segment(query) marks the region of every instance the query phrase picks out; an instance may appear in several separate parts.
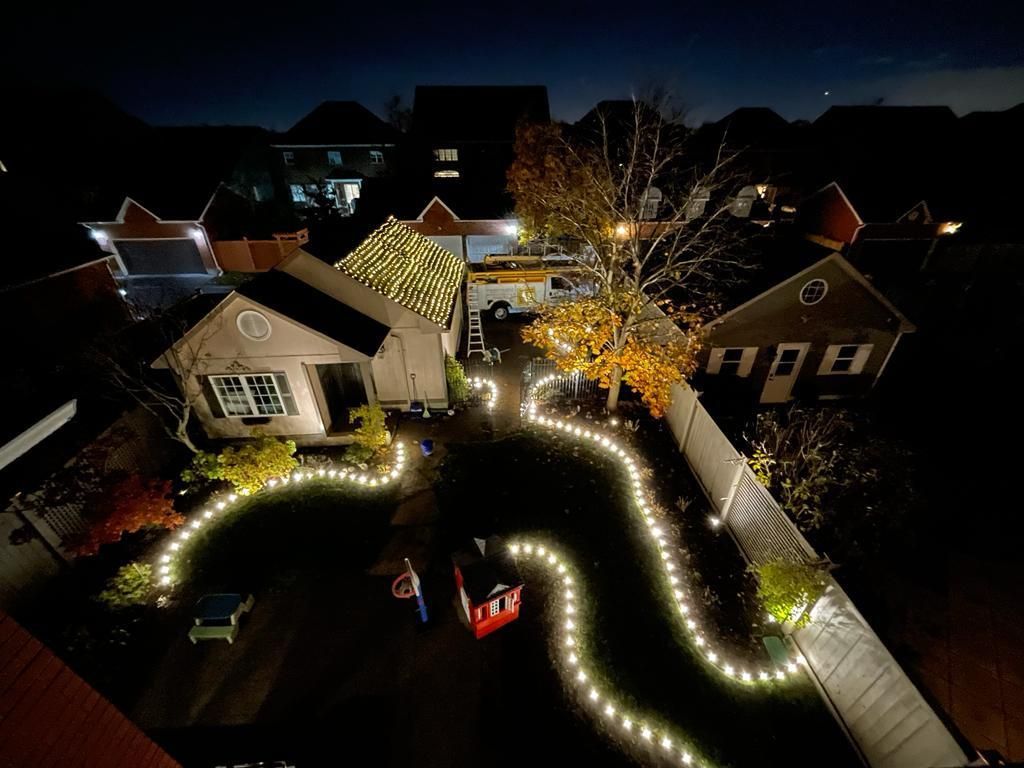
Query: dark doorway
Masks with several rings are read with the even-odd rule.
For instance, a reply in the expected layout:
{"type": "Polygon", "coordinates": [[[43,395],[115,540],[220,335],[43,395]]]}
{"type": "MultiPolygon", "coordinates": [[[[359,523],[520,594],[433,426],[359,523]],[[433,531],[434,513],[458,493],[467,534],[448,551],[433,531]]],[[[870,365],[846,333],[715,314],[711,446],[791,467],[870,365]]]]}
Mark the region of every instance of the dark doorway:
{"type": "Polygon", "coordinates": [[[330,432],[341,432],[349,430],[348,409],[367,403],[366,389],[359,363],[336,363],[330,364],[316,365],[317,373],[329,412],[330,432]]]}

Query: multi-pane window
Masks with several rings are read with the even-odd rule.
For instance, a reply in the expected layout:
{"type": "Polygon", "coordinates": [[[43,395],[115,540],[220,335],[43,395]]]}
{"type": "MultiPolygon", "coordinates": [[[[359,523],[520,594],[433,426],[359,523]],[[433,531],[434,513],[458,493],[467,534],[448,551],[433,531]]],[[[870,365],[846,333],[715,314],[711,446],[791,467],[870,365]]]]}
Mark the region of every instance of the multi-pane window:
{"type": "Polygon", "coordinates": [[[307,202],[307,197],[304,186],[300,184],[292,184],[290,186],[292,201],[298,203],[303,203],[307,202]]]}
{"type": "Polygon", "coordinates": [[[821,301],[827,293],[828,289],[828,285],[825,280],[816,278],[809,281],[801,288],[799,297],[801,302],[806,305],[814,305],[821,301]]]}
{"type": "Polygon", "coordinates": [[[713,348],[710,353],[707,368],[707,373],[729,376],[745,377],[749,375],[758,351],[758,347],[749,347],[745,348],[713,348]]]}
{"type": "Polygon", "coordinates": [[[383,152],[378,150],[371,150],[369,154],[370,154],[370,160],[371,164],[375,165],[379,165],[384,163],[384,159],[383,152]]]}
{"type": "Polygon", "coordinates": [[[231,417],[293,415],[297,413],[286,375],[281,373],[230,375],[210,376],[210,383],[225,416],[231,417]]]}
{"type": "Polygon", "coordinates": [[[294,166],[295,163],[294,152],[290,151],[283,151],[282,153],[283,161],[286,166],[294,166]]]}
{"type": "Polygon", "coordinates": [[[724,350],[719,370],[719,374],[730,375],[738,375],[743,358],[743,348],[730,348],[724,350]]]}
{"type": "Polygon", "coordinates": [[[782,349],[777,356],[773,373],[778,376],[789,376],[794,373],[796,365],[800,358],[801,350],[793,348],[782,349]]]}
{"type": "Polygon", "coordinates": [[[441,170],[433,172],[434,178],[460,178],[460,172],[456,170],[441,170]]]}
{"type": "Polygon", "coordinates": [[[434,160],[440,162],[458,162],[458,148],[436,148],[434,151],[434,160]]]}
{"type": "Polygon", "coordinates": [[[506,598],[504,596],[496,600],[490,602],[489,607],[489,615],[493,617],[502,611],[505,607],[506,598]]]}
{"type": "Polygon", "coordinates": [[[328,151],[327,154],[328,164],[332,166],[340,166],[342,163],[342,156],[340,151],[328,151]]]}
{"type": "Polygon", "coordinates": [[[873,348],[871,344],[849,344],[845,345],[832,345],[827,348],[819,370],[819,375],[836,374],[845,374],[852,375],[861,373],[869,358],[873,348]]]}

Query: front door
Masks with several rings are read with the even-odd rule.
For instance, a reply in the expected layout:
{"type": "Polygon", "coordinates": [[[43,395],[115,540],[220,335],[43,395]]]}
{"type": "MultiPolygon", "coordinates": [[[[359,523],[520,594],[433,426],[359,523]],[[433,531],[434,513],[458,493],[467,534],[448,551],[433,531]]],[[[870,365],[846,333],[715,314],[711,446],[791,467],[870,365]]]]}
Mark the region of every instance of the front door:
{"type": "Polygon", "coordinates": [[[772,364],[760,398],[760,403],[780,403],[788,401],[791,397],[793,386],[798,376],[809,347],[809,343],[783,343],[778,345],[775,358],[772,364]]]}
{"type": "Polygon", "coordinates": [[[336,433],[345,431],[349,428],[348,409],[367,403],[366,388],[359,363],[316,364],[316,370],[329,413],[324,415],[324,422],[329,432],[336,433]]]}

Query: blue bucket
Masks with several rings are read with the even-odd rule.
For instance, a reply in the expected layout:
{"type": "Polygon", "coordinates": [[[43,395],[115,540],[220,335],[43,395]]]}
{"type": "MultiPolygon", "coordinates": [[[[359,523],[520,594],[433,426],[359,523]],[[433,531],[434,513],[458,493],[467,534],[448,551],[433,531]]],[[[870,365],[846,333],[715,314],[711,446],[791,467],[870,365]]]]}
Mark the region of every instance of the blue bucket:
{"type": "Polygon", "coordinates": [[[423,456],[425,457],[429,456],[433,453],[434,447],[434,441],[431,439],[423,439],[420,443],[420,448],[423,456]]]}

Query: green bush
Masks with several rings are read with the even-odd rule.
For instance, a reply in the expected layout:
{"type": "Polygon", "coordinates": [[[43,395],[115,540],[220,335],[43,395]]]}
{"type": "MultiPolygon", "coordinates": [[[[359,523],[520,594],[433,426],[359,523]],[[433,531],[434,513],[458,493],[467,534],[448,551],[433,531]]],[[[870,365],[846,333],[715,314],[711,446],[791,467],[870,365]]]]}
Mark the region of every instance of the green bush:
{"type": "Polygon", "coordinates": [[[785,559],[778,559],[759,566],[750,568],[758,577],[757,595],[767,613],[781,623],[788,621],[798,628],[808,625],[811,621],[810,610],[824,592],[828,582],[826,569],[820,565],[808,564],[785,559]]]}
{"type": "Polygon", "coordinates": [[[258,430],[253,430],[253,440],[239,447],[230,446],[224,449],[217,458],[217,465],[214,471],[209,474],[210,479],[221,479],[230,482],[239,493],[247,494],[256,492],[264,486],[268,480],[288,474],[299,465],[294,456],[296,445],[294,441],[281,439],[267,435],[258,430]]]}
{"type": "Polygon", "coordinates": [[[386,427],[386,414],[378,403],[372,403],[349,409],[349,420],[351,424],[359,423],[354,432],[354,443],[346,448],[346,459],[355,463],[364,463],[381,454],[388,445],[390,436],[386,427]]]}
{"type": "Polygon", "coordinates": [[[152,570],[149,564],[129,563],[118,570],[115,576],[109,579],[104,590],[99,593],[97,600],[110,610],[121,610],[134,606],[145,604],[149,597],[152,586],[152,570]]]}
{"type": "Polygon", "coordinates": [[[189,467],[182,471],[180,476],[182,481],[190,487],[200,485],[211,480],[220,479],[219,473],[218,454],[204,451],[200,451],[195,454],[189,467]]]}
{"type": "Polygon", "coordinates": [[[448,389],[449,402],[454,407],[462,405],[470,398],[470,387],[463,365],[449,355],[445,355],[445,373],[448,389]]]}

